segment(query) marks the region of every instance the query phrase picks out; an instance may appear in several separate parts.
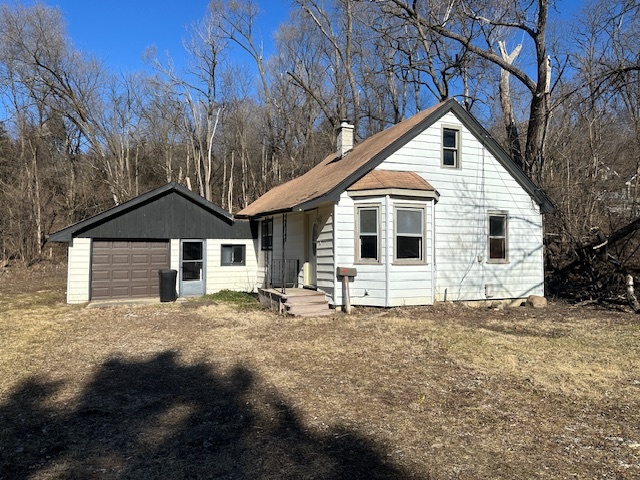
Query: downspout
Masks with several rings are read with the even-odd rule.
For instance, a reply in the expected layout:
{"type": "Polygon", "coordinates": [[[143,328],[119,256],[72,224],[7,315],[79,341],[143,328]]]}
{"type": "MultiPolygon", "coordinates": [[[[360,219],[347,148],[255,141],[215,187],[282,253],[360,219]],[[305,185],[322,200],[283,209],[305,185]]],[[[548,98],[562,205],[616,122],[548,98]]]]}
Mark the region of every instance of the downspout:
{"type": "Polygon", "coordinates": [[[435,200],[431,200],[431,259],[430,263],[431,285],[431,300],[433,305],[435,303],[436,287],[436,283],[437,267],[435,263],[436,261],[436,234],[435,230],[436,226],[435,217],[435,200]]]}
{"type": "MultiPolygon", "coordinates": [[[[332,246],[331,246],[333,261],[333,265],[332,272],[336,272],[337,267],[336,240],[337,220],[336,222],[338,201],[333,205],[332,222],[332,246]]],[[[337,276],[333,274],[333,291],[332,293],[334,309],[336,308],[338,303],[337,300],[337,276]]]]}
{"type": "MultiPolygon", "coordinates": [[[[389,276],[390,274],[390,259],[389,252],[391,243],[393,240],[390,236],[389,222],[390,196],[385,194],[385,213],[384,217],[385,235],[384,267],[385,271],[385,307],[390,307],[389,302],[390,280],[389,276]]],[[[381,246],[380,245],[382,251],[382,244],[381,246]]]]}

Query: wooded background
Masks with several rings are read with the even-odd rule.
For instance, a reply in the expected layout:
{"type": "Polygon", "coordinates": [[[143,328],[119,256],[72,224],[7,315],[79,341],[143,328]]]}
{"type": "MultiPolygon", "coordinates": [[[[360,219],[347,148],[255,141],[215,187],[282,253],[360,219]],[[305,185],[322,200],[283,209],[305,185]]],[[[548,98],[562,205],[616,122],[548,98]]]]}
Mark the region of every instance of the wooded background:
{"type": "Polygon", "coordinates": [[[454,97],[481,120],[531,178],[546,191],[558,209],[546,218],[545,242],[550,293],[575,291],[576,298],[615,296],[624,284],[623,275],[637,272],[640,165],[640,2],[636,0],[598,0],[585,3],[573,18],[560,20],[550,0],[294,0],[289,19],[276,31],[274,54],[265,57],[255,24],[261,12],[253,1],[213,0],[206,16],[186,33],[187,67],[181,70],[151,50],[145,53],[148,70],[127,74],[107,70],[99,59],[74,48],[60,10],[43,5],[0,4],[0,257],[5,265],[13,260],[32,263],[47,254],[47,237],[51,232],[123,202],[167,182],[176,181],[232,212],[244,207],[268,189],[308,170],[334,148],[334,129],[344,117],[354,123],[357,140],[369,136],[443,99],[454,97]],[[238,62],[238,50],[252,63],[238,62]]]}

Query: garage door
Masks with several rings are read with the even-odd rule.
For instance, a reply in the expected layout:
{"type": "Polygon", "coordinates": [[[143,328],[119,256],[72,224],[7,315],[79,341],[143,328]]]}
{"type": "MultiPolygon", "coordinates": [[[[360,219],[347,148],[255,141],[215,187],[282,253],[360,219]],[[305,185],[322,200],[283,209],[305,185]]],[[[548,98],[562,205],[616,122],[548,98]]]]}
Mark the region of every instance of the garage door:
{"type": "Polygon", "coordinates": [[[169,241],[150,242],[138,241],[94,241],[92,251],[91,300],[127,298],[159,297],[159,284],[158,269],[169,269],[169,241]]]}

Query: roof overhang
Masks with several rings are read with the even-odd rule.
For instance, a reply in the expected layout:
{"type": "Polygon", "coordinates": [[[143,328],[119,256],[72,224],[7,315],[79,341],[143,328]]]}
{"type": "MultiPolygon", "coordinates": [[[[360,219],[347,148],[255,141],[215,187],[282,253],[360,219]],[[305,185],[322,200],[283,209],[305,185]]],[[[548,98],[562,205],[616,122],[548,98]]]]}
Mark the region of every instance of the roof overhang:
{"type": "Polygon", "coordinates": [[[386,188],[382,189],[372,189],[366,190],[348,191],[348,195],[353,198],[360,197],[385,196],[420,198],[433,199],[438,201],[439,197],[439,193],[434,190],[420,190],[396,188],[386,188]]]}

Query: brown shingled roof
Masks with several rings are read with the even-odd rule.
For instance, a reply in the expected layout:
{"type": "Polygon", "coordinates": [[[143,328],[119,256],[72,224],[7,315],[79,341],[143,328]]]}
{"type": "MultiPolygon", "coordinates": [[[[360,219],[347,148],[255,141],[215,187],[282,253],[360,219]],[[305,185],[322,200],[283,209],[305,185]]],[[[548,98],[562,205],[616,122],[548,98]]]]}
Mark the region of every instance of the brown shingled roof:
{"type": "Polygon", "coordinates": [[[414,172],[378,170],[373,170],[348,187],[346,191],[354,191],[384,189],[403,189],[427,191],[436,191],[426,180],[414,172]]]}
{"type": "Polygon", "coordinates": [[[337,190],[341,193],[349,184],[344,185],[345,181],[353,182],[359,178],[348,179],[354,175],[363,175],[376,166],[372,160],[385,151],[389,146],[407,136],[416,128],[420,131],[421,123],[442,106],[453,100],[438,104],[413,116],[408,119],[372,136],[356,145],[346,154],[340,158],[334,153],[328,156],[320,163],[303,175],[278,186],[270,190],[235,215],[240,216],[254,216],[289,211],[337,190]]]}
{"type": "Polygon", "coordinates": [[[449,99],[417,114],[355,145],[348,153],[341,158],[334,152],[305,174],[270,190],[248,206],[237,213],[238,217],[264,216],[276,213],[312,208],[325,201],[337,201],[339,195],[379,165],[390,155],[431,125],[447,112],[451,110],[472,133],[495,157],[541,207],[543,213],[553,212],[554,207],[551,201],[515,163],[502,147],[494,140],[476,119],[453,99],[449,99]]]}

